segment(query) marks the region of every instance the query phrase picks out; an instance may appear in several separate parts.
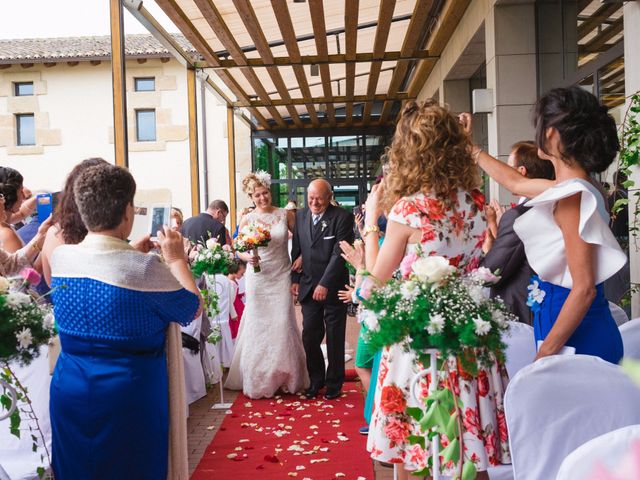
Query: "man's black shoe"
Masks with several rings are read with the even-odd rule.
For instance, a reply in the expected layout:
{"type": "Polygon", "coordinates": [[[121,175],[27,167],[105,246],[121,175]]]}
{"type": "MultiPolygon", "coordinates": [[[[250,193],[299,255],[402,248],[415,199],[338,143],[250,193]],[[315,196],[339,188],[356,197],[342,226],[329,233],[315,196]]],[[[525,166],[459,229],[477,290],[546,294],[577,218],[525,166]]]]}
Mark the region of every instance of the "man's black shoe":
{"type": "Polygon", "coordinates": [[[319,388],[313,387],[309,388],[303,392],[303,396],[307,399],[313,399],[317,397],[319,393],[319,388]]]}
{"type": "Polygon", "coordinates": [[[338,398],[342,395],[342,392],[339,390],[329,390],[325,393],[324,398],[326,400],[332,400],[338,398]]]}

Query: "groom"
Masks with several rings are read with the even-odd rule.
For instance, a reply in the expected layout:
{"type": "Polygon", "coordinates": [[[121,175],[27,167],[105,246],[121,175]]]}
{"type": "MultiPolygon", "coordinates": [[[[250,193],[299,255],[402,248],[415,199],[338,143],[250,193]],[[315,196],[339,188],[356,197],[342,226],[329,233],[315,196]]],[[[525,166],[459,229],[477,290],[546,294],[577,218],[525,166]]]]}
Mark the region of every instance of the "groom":
{"type": "Polygon", "coordinates": [[[320,389],[326,385],[325,399],[330,400],[339,397],[344,379],[344,349],[347,307],[338,299],[338,292],[350,279],[339,244],[343,240],[353,244],[354,238],[354,220],[352,214],[340,208],[331,205],[332,192],[330,184],[325,179],[316,179],[309,184],[307,196],[308,207],[297,211],[291,256],[295,263],[301,263],[303,269],[292,272],[292,294],[299,299],[302,306],[303,320],[303,330],[302,335],[311,387],[304,394],[309,399],[317,397],[320,389]],[[325,364],[321,346],[326,331],[328,366],[325,371],[325,364]]]}

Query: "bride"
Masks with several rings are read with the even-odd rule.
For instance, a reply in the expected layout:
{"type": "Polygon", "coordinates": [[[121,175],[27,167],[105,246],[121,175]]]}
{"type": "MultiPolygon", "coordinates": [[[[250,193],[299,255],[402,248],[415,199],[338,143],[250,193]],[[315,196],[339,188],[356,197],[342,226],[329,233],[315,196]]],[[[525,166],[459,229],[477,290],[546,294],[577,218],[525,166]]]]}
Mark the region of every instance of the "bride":
{"type": "MultiPolygon", "coordinates": [[[[309,383],[300,331],[296,322],[293,302],[290,292],[290,281],[291,262],[288,252],[288,233],[293,230],[295,222],[292,212],[273,206],[270,189],[271,177],[265,172],[249,173],[243,180],[243,190],[255,204],[256,209],[242,218],[240,229],[254,222],[268,228],[271,233],[271,240],[267,247],[259,249],[260,272],[256,274],[250,266],[246,273],[246,305],[240,325],[235,351],[225,387],[234,390],[242,390],[245,395],[251,398],[272,397],[279,390],[295,393],[307,387],[309,383]]],[[[251,251],[238,255],[253,266],[254,260],[251,251]]]]}

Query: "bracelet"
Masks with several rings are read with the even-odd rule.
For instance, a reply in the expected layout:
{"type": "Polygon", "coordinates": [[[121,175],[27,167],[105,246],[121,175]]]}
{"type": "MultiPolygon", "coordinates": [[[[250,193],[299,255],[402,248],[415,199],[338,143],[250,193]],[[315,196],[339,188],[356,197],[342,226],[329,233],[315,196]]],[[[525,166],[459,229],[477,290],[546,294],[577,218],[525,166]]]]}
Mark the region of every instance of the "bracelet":
{"type": "Polygon", "coordinates": [[[372,225],[368,224],[364,226],[362,237],[363,236],[365,239],[368,234],[373,232],[378,233],[380,232],[380,229],[378,225],[372,225]]]}
{"type": "Polygon", "coordinates": [[[40,247],[36,244],[39,243],[36,241],[31,244],[31,248],[37,252],[39,252],[38,253],[42,251],[42,247],[40,247]]]}
{"type": "Polygon", "coordinates": [[[474,162],[475,163],[477,164],[478,160],[479,157],[483,150],[481,148],[477,147],[476,148],[472,153],[472,155],[471,155],[474,162]]]}

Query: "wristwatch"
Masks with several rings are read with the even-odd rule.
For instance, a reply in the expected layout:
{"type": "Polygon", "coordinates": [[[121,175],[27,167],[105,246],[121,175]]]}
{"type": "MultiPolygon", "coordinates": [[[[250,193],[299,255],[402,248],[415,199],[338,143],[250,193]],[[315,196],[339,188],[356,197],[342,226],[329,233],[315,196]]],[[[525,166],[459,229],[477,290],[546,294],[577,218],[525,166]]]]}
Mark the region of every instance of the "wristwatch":
{"type": "Polygon", "coordinates": [[[380,231],[380,229],[378,225],[372,225],[368,224],[364,226],[363,233],[363,237],[366,237],[369,233],[374,232],[379,233],[380,231]]]}

